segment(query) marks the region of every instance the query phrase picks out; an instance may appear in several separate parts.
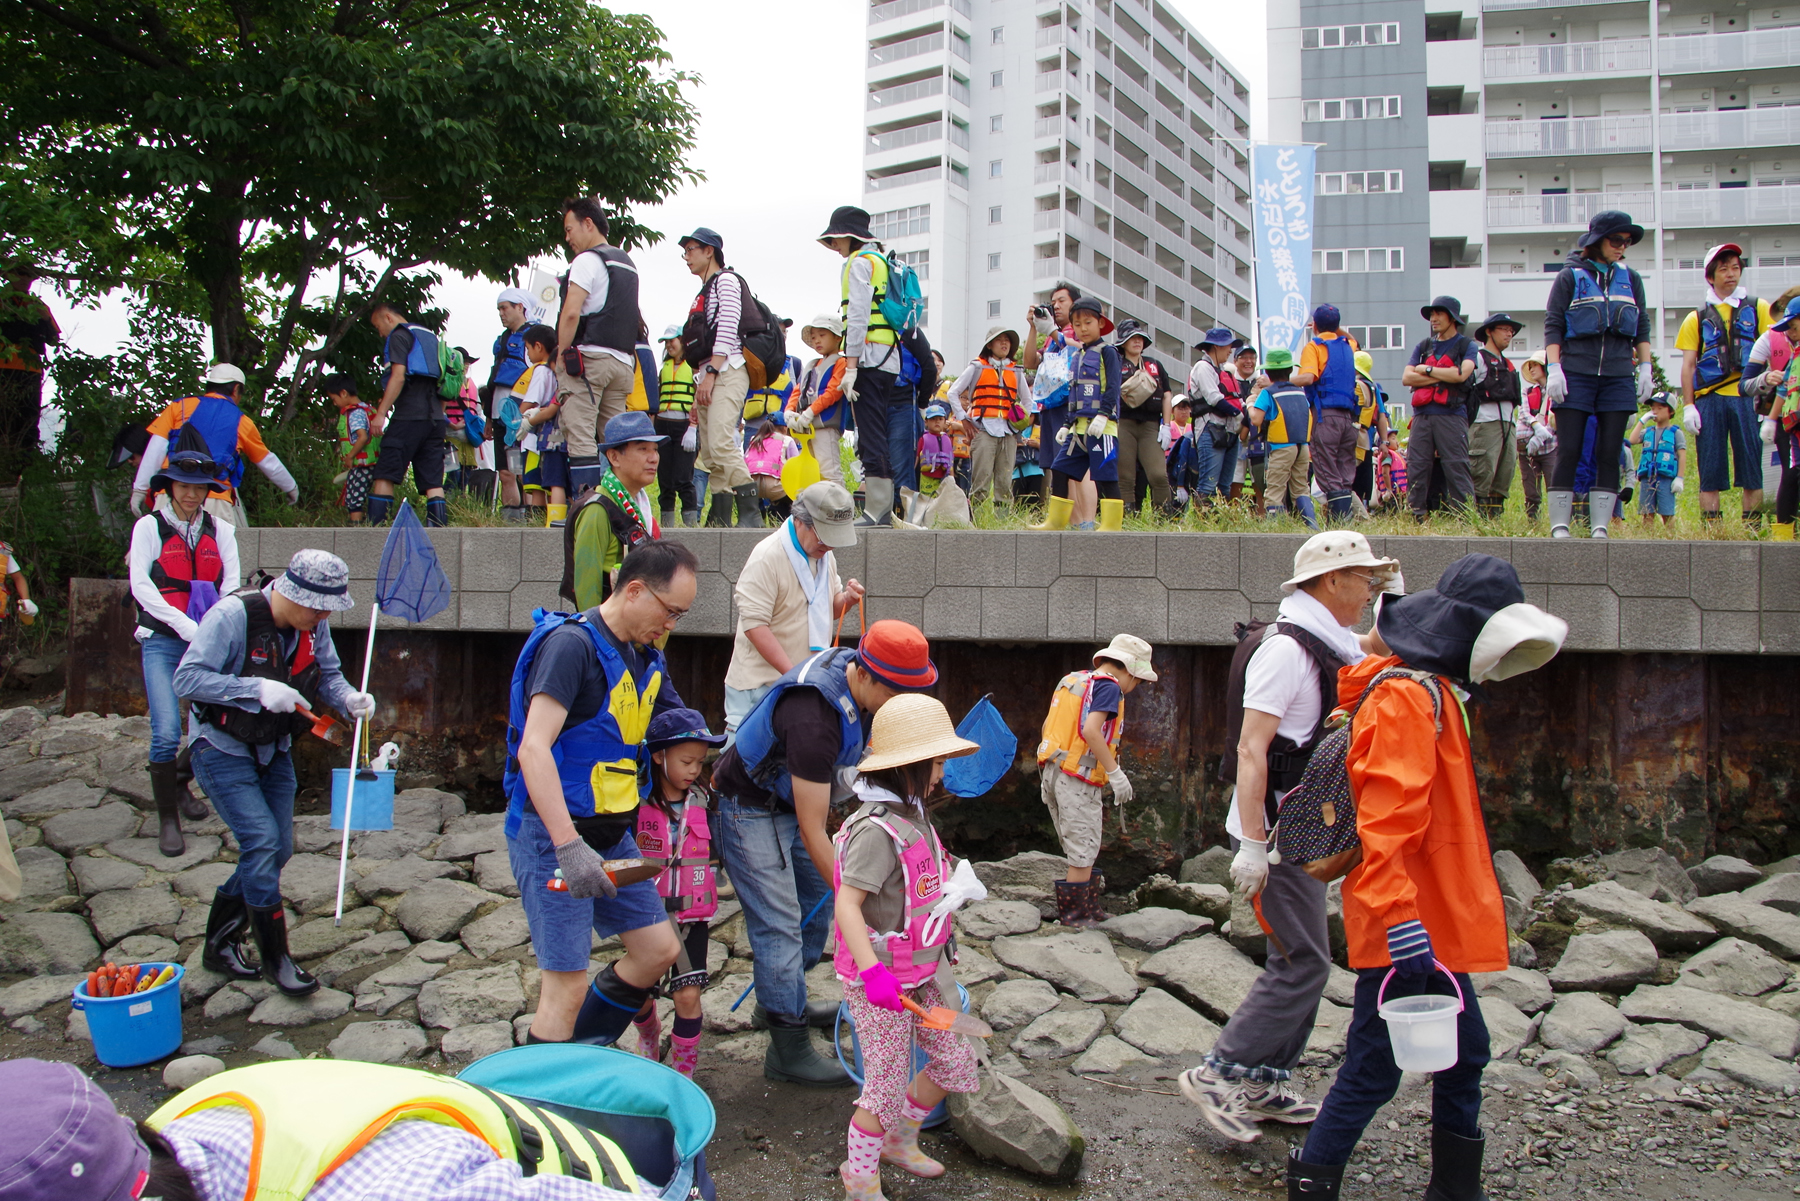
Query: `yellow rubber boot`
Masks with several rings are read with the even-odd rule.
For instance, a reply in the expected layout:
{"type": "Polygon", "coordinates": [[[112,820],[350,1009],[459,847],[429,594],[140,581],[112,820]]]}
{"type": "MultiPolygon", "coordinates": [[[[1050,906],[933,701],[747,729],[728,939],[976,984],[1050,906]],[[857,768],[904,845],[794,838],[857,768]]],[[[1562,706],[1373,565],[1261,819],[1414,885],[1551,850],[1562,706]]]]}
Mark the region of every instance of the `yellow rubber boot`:
{"type": "Polygon", "coordinates": [[[1050,496],[1048,500],[1045,521],[1028,527],[1035,530],[1068,530],[1074,502],[1069,498],[1050,496]]]}
{"type": "Polygon", "coordinates": [[[1121,531],[1124,506],[1122,499],[1100,499],[1098,503],[1098,530],[1103,531],[1121,531]]]}
{"type": "Polygon", "coordinates": [[[546,504],[546,528],[558,528],[562,527],[566,518],[567,504],[546,504]]]}
{"type": "Polygon", "coordinates": [[[1771,541],[1790,542],[1795,541],[1795,524],[1792,520],[1788,522],[1776,522],[1771,524],[1771,541]]]}

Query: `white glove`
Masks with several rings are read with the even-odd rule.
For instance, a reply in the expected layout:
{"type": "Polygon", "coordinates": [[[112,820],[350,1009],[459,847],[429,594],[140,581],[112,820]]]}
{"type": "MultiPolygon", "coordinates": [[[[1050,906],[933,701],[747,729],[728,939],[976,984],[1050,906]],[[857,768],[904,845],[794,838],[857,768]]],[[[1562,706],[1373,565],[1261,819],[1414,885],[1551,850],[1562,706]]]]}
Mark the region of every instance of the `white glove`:
{"type": "Polygon", "coordinates": [[[132,489],[130,496],[130,508],[134,515],[143,516],[147,499],[147,493],[140,489],[132,489]]]}
{"type": "Polygon", "coordinates": [[[1685,486],[1685,482],[1683,478],[1678,476],[1673,479],[1671,485],[1671,489],[1673,493],[1679,495],[1684,491],[1685,486]]]}
{"type": "Polygon", "coordinates": [[[37,604],[29,598],[20,599],[19,606],[20,610],[25,616],[32,617],[38,616],[39,608],[37,604]]]}
{"type": "Polygon", "coordinates": [[[697,426],[690,424],[683,435],[680,443],[682,451],[691,453],[697,451],[697,426]]]}
{"type": "Polygon", "coordinates": [[[303,694],[289,685],[280,681],[267,679],[261,679],[257,681],[259,702],[265,711],[280,714],[292,713],[306,702],[303,694]]]}
{"type": "Polygon", "coordinates": [[[1116,768],[1107,773],[1107,780],[1113,791],[1115,806],[1122,805],[1134,799],[1135,791],[1128,777],[1122,768],[1116,768]]]}
{"type": "Polygon", "coordinates": [[[1650,425],[1654,420],[1654,415],[1648,410],[1642,411],[1637,419],[1637,424],[1644,425],[1650,425]]]}
{"type": "Polygon", "coordinates": [[[845,400],[854,403],[858,396],[856,385],[858,370],[854,365],[847,368],[842,378],[840,388],[841,394],[845,400]]]}
{"type": "Polygon", "coordinates": [[[301,498],[301,492],[297,485],[286,492],[289,502],[291,506],[298,506],[301,498]]]}
{"type": "Polygon", "coordinates": [[[1640,404],[1646,401],[1655,391],[1653,371],[1653,363],[1639,363],[1636,370],[1637,382],[1637,399],[1640,404]]]}
{"type": "Polygon", "coordinates": [[[1032,321],[1033,328],[1040,334],[1048,336],[1055,332],[1055,325],[1052,317],[1048,315],[1034,315],[1032,321]]]}
{"type": "Polygon", "coordinates": [[[1105,435],[1108,418],[1103,415],[1096,415],[1088,423],[1086,433],[1088,437],[1101,437],[1105,435]]]}
{"type": "Polygon", "coordinates": [[[346,699],[346,713],[354,719],[362,719],[366,720],[372,718],[376,705],[375,699],[370,693],[357,691],[350,694],[346,699]]]}
{"type": "Polygon", "coordinates": [[[1055,445],[1064,447],[1073,433],[1073,425],[1065,425],[1058,430],[1054,438],[1055,445]]]}
{"type": "Polygon", "coordinates": [[[1702,418],[1697,405],[1689,404],[1684,408],[1682,422],[1684,428],[1690,435],[1698,435],[1702,427],[1702,418]]]}
{"type": "Polygon", "coordinates": [[[1567,397],[1567,388],[1566,377],[1560,363],[1548,364],[1546,376],[1545,392],[1553,404],[1561,403],[1567,397]]]}
{"type": "Polygon", "coordinates": [[[964,859],[958,862],[948,881],[943,887],[940,901],[933,906],[931,912],[934,917],[952,912],[967,903],[974,903],[986,900],[988,893],[986,887],[976,875],[971,861],[964,859]]]}
{"type": "Polygon", "coordinates": [[[1268,842],[1242,839],[1229,870],[1234,884],[1244,891],[1248,900],[1258,895],[1266,883],[1269,871],[1268,842]]]}
{"type": "Polygon", "coordinates": [[[813,416],[810,408],[801,408],[788,413],[786,419],[786,426],[789,431],[796,434],[803,434],[811,430],[813,423],[813,416]]]}

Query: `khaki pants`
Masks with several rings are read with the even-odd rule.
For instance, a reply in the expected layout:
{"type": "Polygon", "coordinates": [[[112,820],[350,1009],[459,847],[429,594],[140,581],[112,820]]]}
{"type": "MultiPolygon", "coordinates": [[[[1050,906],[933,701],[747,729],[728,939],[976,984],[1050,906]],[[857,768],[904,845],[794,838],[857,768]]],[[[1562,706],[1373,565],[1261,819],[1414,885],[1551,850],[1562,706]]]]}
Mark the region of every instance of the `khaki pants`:
{"type": "Polygon", "coordinates": [[[1010,433],[1001,437],[995,437],[978,425],[972,439],[969,459],[971,503],[977,503],[991,490],[997,504],[1010,504],[1013,498],[1012,477],[1018,440],[1016,434],[1010,433]]]}
{"type": "Polygon", "coordinates": [[[1517,457],[1514,422],[1497,420],[1475,423],[1470,428],[1469,445],[1470,467],[1475,497],[1506,496],[1510,491],[1516,469],[1517,457]]]}
{"type": "Polygon", "coordinates": [[[1305,444],[1269,450],[1266,460],[1265,506],[1284,508],[1289,499],[1310,494],[1309,473],[1311,463],[1309,449],[1305,444]]]}
{"type": "Polygon", "coordinates": [[[1091,784],[1067,775],[1052,762],[1040,764],[1041,798],[1049,811],[1066,859],[1073,868],[1090,868],[1096,862],[1101,845],[1104,813],[1103,786],[1091,784]]]}
{"type": "Polygon", "coordinates": [[[1118,471],[1121,496],[1128,511],[1137,512],[1137,481],[1139,470],[1143,472],[1152,502],[1158,510],[1167,510],[1171,496],[1165,459],[1158,437],[1160,427],[1157,421],[1120,420],[1118,424],[1118,471]]]}
{"type": "Polygon", "coordinates": [[[567,438],[566,451],[572,459],[597,457],[600,434],[607,420],[625,411],[635,378],[634,368],[603,352],[582,352],[584,374],[579,377],[569,375],[557,363],[557,380],[561,407],[559,423],[567,438]]]}
{"type": "Polygon", "coordinates": [[[819,464],[822,479],[845,485],[841,454],[841,429],[819,427],[814,429],[811,449],[819,464]]]}
{"type": "Polygon", "coordinates": [[[698,455],[696,470],[708,473],[710,490],[715,493],[729,492],[752,483],[744,458],[739,429],[744,402],[749,390],[749,373],[742,367],[727,367],[716,377],[708,405],[698,405],[698,455]]]}

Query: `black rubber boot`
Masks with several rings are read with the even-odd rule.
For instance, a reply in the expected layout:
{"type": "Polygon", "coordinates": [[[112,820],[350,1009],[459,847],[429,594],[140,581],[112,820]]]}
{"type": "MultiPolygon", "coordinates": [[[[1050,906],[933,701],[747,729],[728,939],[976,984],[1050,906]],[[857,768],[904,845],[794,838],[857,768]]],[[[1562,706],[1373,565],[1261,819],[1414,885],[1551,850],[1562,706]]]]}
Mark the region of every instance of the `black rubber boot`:
{"type": "Polygon", "coordinates": [[[242,898],[216,891],[209,914],[203,945],[202,964],[210,970],[239,979],[254,979],[261,976],[260,968],[246,958],[242,937],[248,925],[247,908],[242,898]]]}
{"type": "Polygon", "coordinates": [[[737,503],[737,528],[764,529],[766,524],[763,516],[757,486],[752,483],[740,487],[734,490],[737,503]]]}
{"type": "Polygon", "coordinates": [[[296,997],[310,995],[320,987],[319,981],[297,965],[289,954],[284,909],[279,903],[269,907],[247,906],[261,959],[263,977],[285,995],[296,997]]]}
{"type": "Polygon", "coordinates": [[[733,524],[733,508],[735,501],[734,494],[727,492],[713,493],[705,525],[709,528],[730,528],[733,524]]]}
{"type": "Polygon", "coordinates": [[[1345,1165],[1313,1165],[1300,1160],[1298,1151],[1290,1150],[1287,1166],[1286,1181],[1289,1201],[1338,1201],[1345,1165]]]}
{"type": "Polygon", "coordinates": [[[148,766],[154,803],[159,821],[158,834],[158,847],[162,856],[174,858],[185,854],[186,846],[180,823],[179,802],[179,788],[176,778],[177,770],[175,760],[164,762],[150,762],[148,766]]]}
{"type": "Polygon", "coordinates": [[[182,817],[192,822],[202,821],[211,816],[211,811],[205,801],[194,796],[189,786],[194,777],[191,765],[192,745],[183,748],[175,759],[179,806],[182,817]]]}
{"type": "Polygon", "coordinates": [[[853,1081],[839,1064],[821,1056],[813,1043],[805,1020],[770,1013],[770,1044],[765,1057],[764,1074],[768,1079],[814,1087],[838,1087],[850,1085],[853,1081]]]}
{"type": "Polygon", "coordinates": [[[613,1046],[650,996],[650,990],[632,985],[619,977],[613,964],[609,964],[598,973],[590,984],[574,1024],[571,1042],[613,1046]]]}
{"type": "MultiPolygon", "coordinates": [[[[838,1004],[824,1001],[809,1001],[806,1006],[806,1024],[812,1028],[827,1030],[834,1028],[838,1011],[838,1004]]],[[[752,1017],[752,1028],[759,1030],[770,1029],[770,1016],[768,1011],[759,1003],[754,1006],[752,1017]]]]}
{"type": "Polygon", "coordinates": [[[1087,928],[1098,925],[1098,921],[1089,916],[1087,896],[1091,881],[1077,883],[1061,880],[1054,882],[1058,919],[1061,924],[1074,927],[1087,928]]]}
{"type": "Polygon", "coordinates": [[[1481,1185],[1485,1137],[1471,1139],[1457,1135],[1442,1128],[1434,1127],[1432,1133],[1432,1173],[1425,1195],[1425,1201],[1489,1201],[1481,1185]]]}

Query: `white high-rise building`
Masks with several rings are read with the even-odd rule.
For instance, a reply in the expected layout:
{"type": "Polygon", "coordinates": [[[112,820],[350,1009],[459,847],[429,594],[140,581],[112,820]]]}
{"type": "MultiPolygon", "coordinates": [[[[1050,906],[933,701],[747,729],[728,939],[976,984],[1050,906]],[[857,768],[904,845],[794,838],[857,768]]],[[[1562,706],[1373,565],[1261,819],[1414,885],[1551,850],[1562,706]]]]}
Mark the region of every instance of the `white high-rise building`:
{"type": "Polygon", "coordinates": [[[863,200],[877,236],[916,265],[928,299],[926,332],[952,366],[973,357],[990,325],[1022,328],[1026,308],[1064,279],[1105,301],[1115,321],[1132,316],[1154,329],[1157,353],[1185,365],[1201,332],[1217,324],[1247,332],[1251,324],[1248,85],[1187,22],[1154,0],[893,0],[869,8],[863,200]]]}

